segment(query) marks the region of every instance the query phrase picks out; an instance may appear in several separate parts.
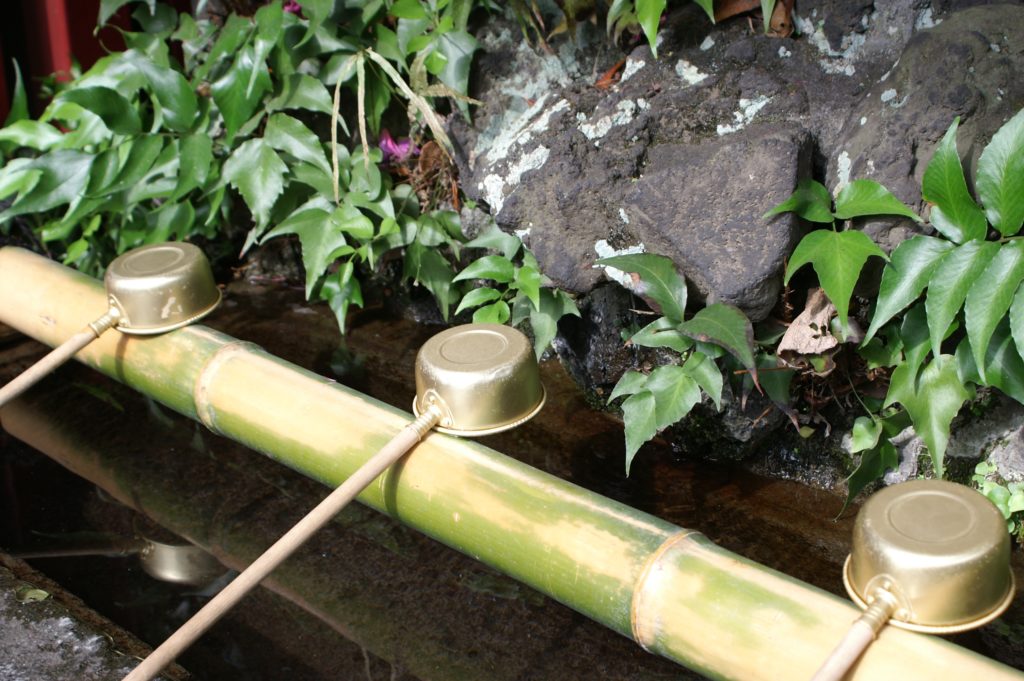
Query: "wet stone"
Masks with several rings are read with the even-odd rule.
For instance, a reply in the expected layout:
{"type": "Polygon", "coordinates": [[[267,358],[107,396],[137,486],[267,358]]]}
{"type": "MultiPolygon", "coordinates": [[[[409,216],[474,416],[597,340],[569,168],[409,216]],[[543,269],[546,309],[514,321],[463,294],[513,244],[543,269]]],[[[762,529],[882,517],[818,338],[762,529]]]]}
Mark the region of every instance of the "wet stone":
{"type": "Polygon", "coordinates": [[[135,666],[136,661],[115,648],[110,638],[92,624],[82,621],[51,594],[49,590],[18,578],[8,569],[0,566],[0,679],[7,681],[35,681],[85,679],[92,681],[119,680],[135,666]]]}

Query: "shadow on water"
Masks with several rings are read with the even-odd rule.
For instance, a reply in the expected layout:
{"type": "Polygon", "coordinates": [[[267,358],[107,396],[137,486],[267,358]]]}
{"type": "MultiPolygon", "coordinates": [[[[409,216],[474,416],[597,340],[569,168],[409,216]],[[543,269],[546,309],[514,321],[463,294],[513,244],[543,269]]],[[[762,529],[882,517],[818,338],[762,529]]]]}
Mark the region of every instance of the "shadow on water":
{"type": "MultiPolygon", "coordinates": [[[[360,505],[345,510],[180,660],[199,679],[538,679],[695,679],[701,677],[640,650],[636,645],[535,592],[360,505]]],[[[240,570],[325,495],[324,487],[172,413],[96,373],[77,366],[66,368],[4,410],[4,427],[34,445],[35,451],[6,434],[0,461],[0,487],[3,491],[0,546],[8,552],[104,536],[133,538],[140,523],[153,522],[208,549],[229,568],[240,570]]],[[[485,444],[541,469],[685,527],[698,529],[725,547],[829,591],[841,594],[840,567],[847,550],[853,515],[833,522],[842,500],[795,482],[764,479],[734,467],[682,461],[656,443],[644,448],[625,478],[621,422],[592,410],[555,361],[542,366],[549,397],[541,416],[519,429],[484,439],[485,444]]],[[[258,344],[277,355],[407,410],[414,395],[413,364],[418,347],[435,331],[371,311],[358,315],[341,349],[331,312],[305,306],[300,292],[235,285],[208,325],[258,344]]],[[[148,577],[133,556],[35,559],[33,564],[99,611],[151,644],[158,643],[212,594],[218,582],[202,587],[163,584],[148,577]]],[[[984,632],[957,639],[985,654],[1020,666],[1024,627],[1019,600],[1010,614],[984,632]]],[[[7,380],[24,362],[26,344],[8,344],[0,348],[0,378],[7,380]]],[[[1020,579],[1019,551],[1014,562],[1020,579]]]]}

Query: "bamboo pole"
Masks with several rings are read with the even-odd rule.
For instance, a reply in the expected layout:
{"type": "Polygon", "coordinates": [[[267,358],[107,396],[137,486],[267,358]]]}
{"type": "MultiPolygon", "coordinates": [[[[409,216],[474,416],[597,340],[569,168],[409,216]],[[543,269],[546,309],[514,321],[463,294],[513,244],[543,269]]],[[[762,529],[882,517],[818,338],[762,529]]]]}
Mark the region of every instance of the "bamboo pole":
{"type": "MultiPolygon", "coordinates": [[[[538,471],[473,442],[431,432],[413,454],[388,471],[358,497],[364,503],[523,582],[640,643],[646,649],[715,678],[763,679],[810,678],[860,613],[852,604],[718,547],[701,536],[538,471]]],[[[408,415],[213,330],[196,325],[154,338],[132,338],[118,333],[102,337],[77,355],[79,360],[234,439],[335,488],[412,419],[408,415]]],[[[0,248],[0,321],[53,346],[59,343],[102,310],[105,300],[100,283],[22,249],[0,248]]],[[[852,670],[850,678],[1020,679],[1024,674],[933,637],[887,627],[852,670]]]]}

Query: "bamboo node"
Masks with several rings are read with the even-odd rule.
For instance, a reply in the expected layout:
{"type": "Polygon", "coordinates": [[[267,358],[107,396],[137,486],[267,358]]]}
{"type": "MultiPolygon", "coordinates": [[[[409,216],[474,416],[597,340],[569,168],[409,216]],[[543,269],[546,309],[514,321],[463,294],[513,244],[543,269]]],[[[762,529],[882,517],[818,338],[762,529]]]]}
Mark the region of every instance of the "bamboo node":
{"type": "Polygon", "coordinates": [[[220,434],[215,425],[215,409],[210,397],[216,375],[220,368],[237,355],[245,355],[262,349],[257,345],[246,341],[233,340],[220,346],[206,361],[198,372],[193,391],[193,401],[197,419],[211,431],[220,434]]]}
{"type": "Polygon", "coordinates": [[[650,600],[656,602],[658,598],[657,578],[661,570],[661,559],[679,543],[701,533],[693,530],[682,529],[666,538],[664,542],[648,557],[633,588],[630,612],[630,620],[633,639],[647,652],[654,652],[652,649],[656,642],[657,629],[654,625],[653,619],[647,612],[646,603],[650,600]],[[649,593],[648,584],[653,586],[654,593],[649,593]]]}

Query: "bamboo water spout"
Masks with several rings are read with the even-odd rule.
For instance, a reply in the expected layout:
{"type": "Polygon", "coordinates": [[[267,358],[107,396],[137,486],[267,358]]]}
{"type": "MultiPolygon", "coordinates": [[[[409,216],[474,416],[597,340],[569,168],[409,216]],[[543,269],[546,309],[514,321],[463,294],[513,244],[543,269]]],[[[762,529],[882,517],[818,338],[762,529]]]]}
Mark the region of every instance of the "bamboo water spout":
{"type": "MultiPolygon", "coordinates": [[[[388,471],[359,497],[363,502],[522,581],[640,643],[645,648],[715,678],[769,679],[810,677],[859,612],[852,604],[715,546],[706,538],[538,471],[475,443],[432,433],[426,436],[413,456],[388,471]]],[[[412,417],[274,357],[256,347],[203,327],[190,327],[154,339],[102,338],[78,355],[80,360],[210,427],[333,487],[355,470],[412,417]]],[[[58,344],[84,322],[81,308],[103,295],[100,283],[23,250],[0,248],[0,320],[46,343],[58,344]]],[[[940,640],[887,628],[854,668],[851,678],[1007,679],[1024,677],[1020,672],[940,640]]]]}

